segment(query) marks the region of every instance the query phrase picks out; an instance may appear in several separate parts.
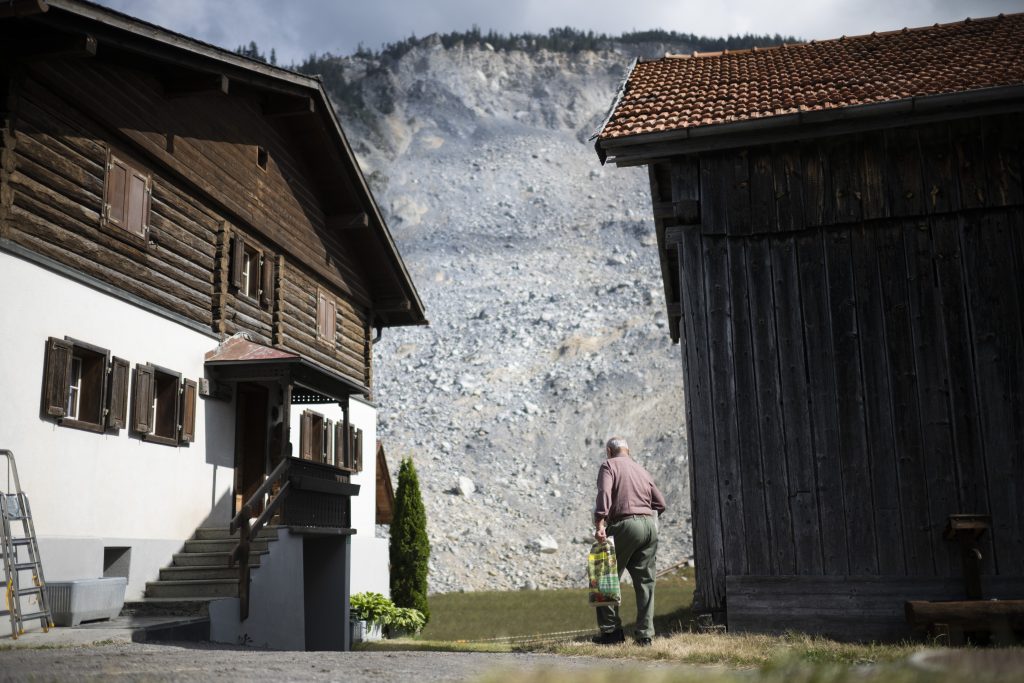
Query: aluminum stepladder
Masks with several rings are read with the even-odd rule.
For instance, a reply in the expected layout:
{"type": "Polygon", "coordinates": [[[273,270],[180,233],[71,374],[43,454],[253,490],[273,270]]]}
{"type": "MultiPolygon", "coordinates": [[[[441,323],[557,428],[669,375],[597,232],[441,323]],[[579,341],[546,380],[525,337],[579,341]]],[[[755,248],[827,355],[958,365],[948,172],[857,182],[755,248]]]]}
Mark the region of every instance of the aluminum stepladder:
{"type": "Polygon", "coordinates": [[[4,605],[0,607],[0,613],[8,612],[13,638],[17,639],[24,631],[24,624],[38,618],[45,633],[54,625],[48,599],[31,509],[27,496],[21,489],[13,452],[6,449],[0,449],[0,457],[5,458],[7,467],[6,477],[0,483],[0,515],[0,550],[4,571],[4,605]],[[22,598],[37,595],[38,608],[31,612],[24,612],[22,598]],[[22,575],[31,572],[31,584],[23,588],[22,575]],[[21,535],[13,536],[13,529],[19,521],[21,525],[21,535]]]}

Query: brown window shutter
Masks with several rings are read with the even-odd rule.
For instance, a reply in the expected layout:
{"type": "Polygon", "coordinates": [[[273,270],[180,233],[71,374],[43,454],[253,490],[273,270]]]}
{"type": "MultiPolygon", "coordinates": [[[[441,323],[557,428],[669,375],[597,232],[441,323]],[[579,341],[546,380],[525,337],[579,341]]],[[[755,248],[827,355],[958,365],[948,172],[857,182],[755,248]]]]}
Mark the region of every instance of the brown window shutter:
{"type": "Polygon", "coordinates": [[[106,177],[105,196],[105,212],[107,221],[121,227],[125,226],[128,213],[127,189],[129,184],[129,170],[123,162],[111,156],[109,160],[106,177]]]}
{"type": "Polygon", "coordinates": [[[65,340],[50,337],[47,342],[44,369],[43,396],[43,407],[46,414],[55,417],[62,417],[66,415],[73,348],[73,344],[65,340]]]}
{"type": "Polygon", "coordinates": [[[152,410],[155,388],[155,377],[154,368],[150,365],[136,364],[135,375],[133,386],[132,415],[132,430],[140,434],[149,434],[153,429],[152,410]]]}
{"type": "Polygon", "coordinates": [[[327,302],[326,315],[326,326],[325,337],[331,344],[333,346],[336,340],[336,302],[333,298],[329,298],[327,302]]]}
{"type": "Polygon", "coordinates": [[[354,466],[357,471],[361,472],[363,469],[362,451],[363,447],[363,430],[357,429],[355,433],[354,466]]]}
{"type": "Polygon", "coordinates": [[[326,338],[327,297],[323,291],[318,289],[317,292],[317,317],[316,321],[317,331],[317,336],[320,338],[326,338]]]}
{"type": "Polygon", "coordinates": [[[269,255],[265,255],[262,260],[261,271],[262,279],[260,297],[260,303],[262,307],[267,308],[271,307],[273,300],[274,268],[273,260],[269,255]]]}
{"type": "Polygon", "coordinates": [[[180,411],[181,421],[180,442],[192,443],[195,439],[195,427],[197,396],[197,384],[194,380],[184,379],[181,397],[181,406],[180,411]]]}
{"type": "Polygon", "coordinates": [[[136,171],[130,170],[128,177],[128,184],[126,210],[125,229],[134,234],[141,236],[145,235],[148,220],[146,215],[148,188],[148,178],[136,171]]]}
{"type": "Polygon", "coordinates": [[[333,454],[334,460],[333,464],[336,466],[345,466],[344,449],[344,438],[343,431],[344,427],[343,423],[340,422],[335,424],[334,429],[334,441],[333,454]]]}
{"type": "Polygon", "coordinates": [[[300,458],[307,460],[312,460],[312,416],[310,411],[304,411],[300,417],[300,458]]]}
{"type": "Polygon", "coordinates": [[[232,242],[230,272],[230,285],[237,290],[242,287],[242,282],[244,262],[244,258],[245,242],[238,236],[234,236],[232,242]]]}
{"type": "Polygon", "coordinates": [[[333,452],[334,436],[334,422],[329,419],[325,419],[323,423],[323,431],[322,452],[320,456],[320,462],[329,463],[333,452]]]}
{"type": "Polygon", "coordinates": [[[114,356],[111,361],[108,387],[106,427],[118,430],[127,427],[128,395],[130,371],[129,361],[114,356]]]}

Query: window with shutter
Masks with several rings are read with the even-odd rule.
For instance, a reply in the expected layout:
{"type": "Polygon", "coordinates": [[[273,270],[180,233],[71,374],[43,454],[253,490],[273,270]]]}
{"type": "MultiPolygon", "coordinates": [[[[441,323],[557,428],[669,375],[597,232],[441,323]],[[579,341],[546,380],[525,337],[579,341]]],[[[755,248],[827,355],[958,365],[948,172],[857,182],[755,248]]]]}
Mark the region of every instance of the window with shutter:
{"type": "Polygon", "coordinates": [[[130,368],[128,361],[114,356],[111,361],[107,403],[107,428],[119,430],[127,426],[128,397],[130,368]]]}
{"type": "Polygon", "coordinates": [[[306,410],[301,414],[300,433],[301,458],[319,462],[326,462],[332,446],[331,421],[326,419],[323,415],[311,410],[306,410]]]}
{"type": "Polygon", "coordinates": [[[44,367],[43,396],[43,415],[57,419],[59,425],[102,433],[106,428],[108,407],[107,399],[109,351],[66,337],[62,340],[49,337],[44,367]]]}
{"type": "MultiPolygon", "coordinates": [[[[186,390],[180,373],[150,364],[136,366],[132,398],[132,429],[145,440],[166,445],[178,445],[180,435],[183,430],[182,412],[186,402],[184,394],[186,390]]],[[[193,423],[190,428],[194,434],[194,410],[195,398],[192,398],[193,423]]],[[[191,390],[195,396],[195,383],[191,382],[192,386],[191,390]]]]}
{"type": "Polygon", "coordinates": [[[108,157],[104,188],[104,203],[101,213],[101,225],[113,229],[114,234],[125,236],[144,242],[149,229],[152,186],[151,176],[139,165],[111,152],[108,157]]]}
{"type": "Polygon", "coordinates": [[[252,242],[239,235],[232,238],[230,273],[230,283],[236,294],[251,300],[261,307],[270,308],[273,298],[273,265],[268,254],[252,242]]]}
{"type": "Polygon", "coordinates": [[[182,386],[180,416],[181,414],[180,443],[192,443],[195,439],[195,428],[197,400],[197,383],[193,380],[185,379],[182,386]]]}

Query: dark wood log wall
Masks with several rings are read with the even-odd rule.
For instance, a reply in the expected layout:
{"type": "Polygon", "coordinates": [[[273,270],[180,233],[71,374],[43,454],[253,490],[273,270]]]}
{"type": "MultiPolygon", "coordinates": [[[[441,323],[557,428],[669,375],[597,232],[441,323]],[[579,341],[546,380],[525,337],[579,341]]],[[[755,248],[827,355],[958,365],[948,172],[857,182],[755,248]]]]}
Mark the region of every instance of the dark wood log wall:
{"type": "Polygon", "coordinates": [[[346,249],[325,231],[323,215],[300,160],[292,157],[286,140],[260,115],[255,104],[239,97],[209,96],[165,100],[154,80],[141,73],[86,60],[36,63],[16,82],[12,130],[3,134],[4,183],[0,203],[7,239],[224,335],[246,330],[258,341],[296,351],[367,386],[370,378],[368,295],[365,277],[346,249]],[[130,241],[100,227],[106,159],[110,150],[133,159],[153,175],[149,244],[130,241]],[[235,295],[228,285],[231,236],[240,236],[264,251],[268,266],[275,269],[275,298],[269,308],[235,295]],[[315,297],[318,284],[339,298],[338,343],[334,350],[315,343],[315,297]],[[267,171],[257,168],[256,141],[270,149],[267,171]]]}
{"type": "Polygon", "coordinates": [[[1024,578],[1024,315],[1024,191],[1021,174],[1023,115],[1002,116],[679,158],[651,170],[654,206],[700,196],[699,222],[671,227],[663,234],[677,259],[693,501],[699,603],[710,609],[726,608],[727,576],[957,577],[960,573],[959,548],[941,538],[949,513],[990,512],[993,525],[982,544],[984,574],[1024,578]]]}

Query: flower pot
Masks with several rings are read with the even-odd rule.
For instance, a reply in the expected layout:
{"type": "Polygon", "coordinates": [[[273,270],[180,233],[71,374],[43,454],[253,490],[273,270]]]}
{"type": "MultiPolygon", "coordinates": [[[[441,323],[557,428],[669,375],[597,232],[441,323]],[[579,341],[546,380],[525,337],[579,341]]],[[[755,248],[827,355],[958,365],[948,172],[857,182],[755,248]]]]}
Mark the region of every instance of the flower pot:
{"type": "Polygon", "coordinates": [[[382,640],[382,629],[380,623],[376,622],[367,622],[364,620],[352,620],[352,639],[353,643],[357,643],[382,640]]]}

